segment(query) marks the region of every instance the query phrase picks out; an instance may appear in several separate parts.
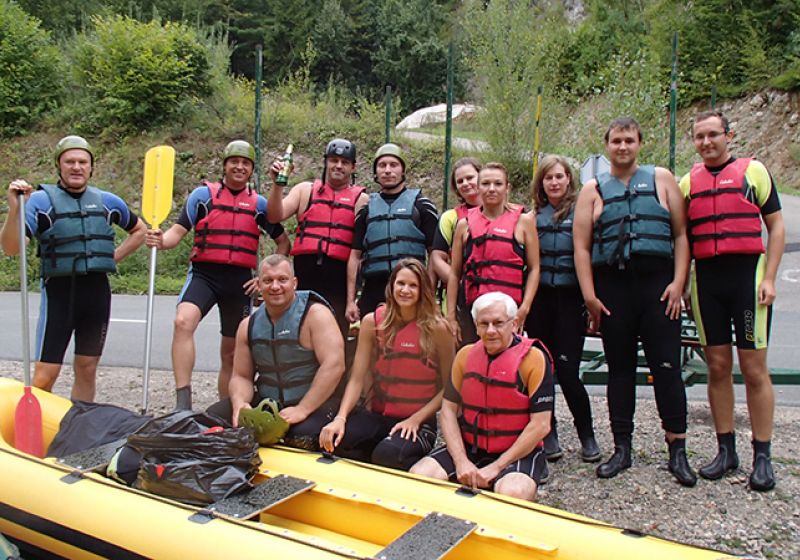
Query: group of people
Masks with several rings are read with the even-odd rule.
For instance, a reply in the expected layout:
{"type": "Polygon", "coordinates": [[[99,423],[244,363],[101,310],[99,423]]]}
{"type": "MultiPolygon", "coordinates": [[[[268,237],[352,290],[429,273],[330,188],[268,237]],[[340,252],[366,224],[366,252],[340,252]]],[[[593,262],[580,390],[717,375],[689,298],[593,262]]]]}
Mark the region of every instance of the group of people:
{"type": "Polygon", "coordinates": [[[686,452],[687,406],[680,368],[682,302],[693,314],[709,365],[709,398],[720,450],[712,462],[698,469],[701,476],[712,481],[739,467],[734,435],[731,322],[746,388],[753,438],[752,490],[769,490],[776,484],[770,456],[774,400],[765,359],[776,276],[785,237],[778,195],[769,173],[759,161],[730,155],[733,133],[724,114],[706,111],[695,118],[692,138],[702,160],[678,183],[668,170],[638,163],[643,133],[630,117],[613,120],[604,137],[611,168],[580,188],[570,163],[563,156],[545,156],[531,184],[532,210],[511,202],[509,176],[503,165],[466,158],[456,161],[449,183],[461,202],[439,216],[434,203],[406,183],[406,155],[395,143],[379,147],[371,164],[377,193],[355,184],[356,146],[339,138],[325,146],[321,179],[301,182],[285,192],[275,179],[288,171],[280,158],[270,165],[271,190],[265,198],[248,186],[255,164],[255,151],[246,141],[233,141],[223,151],[223,178],[193,190],[176,223],[166,231],[148,230],[118,197],[87,185],[94,165],[92,148],[82,137],[66,137],[55,149],[59,183],[34,189],[24,180],[13,181],[8,189],[9,213],[1,231],[4,252],[17,254],[18,193],[31,197],[25,216],[28,236],[39,240],[43,292],[34,385],[49,390],[55,382],[70,336],[76,337],[74,398],[93,400],[95,373],[108,322],[108,272],[141,244],[168,250],[194,229],[190,271],[177,307],[172,348],[177,408],[190,408],[195,329],[216,303],[221,319],[219,402],[208,409],[237,425],[240,410],[274,398],[290,427],[284,442],[531,500],[548,474],[547,462],[561,457],[554,412],[554,383],[559,382],[578,435],[582,461],[599,462],[602,454],[595,437],[590,399],[578,373],[586,331],[601,336],[609,370],[607,396],[614,451],[596,470],[598,478],[613,478],[632,465],[632,441],[639,340],[653,377],[656,402],[669,452],[668,469],[681,485],[695,486],[697,479],[686,452]],[[352,368],[346,367],[344,336],[353,323],[361,322],[352,368]],[[262,260],[254,279],[261,232],[275,239],[275,253],[262,260]],[[131,233],[115,250],[112,223],[131,233]],[[280,222],[296,218],[295,240],[291,244],[280,222]],[[446,287],[446,313],[436,299],[436,284],[446,287]],[[251,313],[251,296],[259,291],[264,303],[251,313]],[[768,233],[766,248],[761,241],[762,221],[768,233]]]}

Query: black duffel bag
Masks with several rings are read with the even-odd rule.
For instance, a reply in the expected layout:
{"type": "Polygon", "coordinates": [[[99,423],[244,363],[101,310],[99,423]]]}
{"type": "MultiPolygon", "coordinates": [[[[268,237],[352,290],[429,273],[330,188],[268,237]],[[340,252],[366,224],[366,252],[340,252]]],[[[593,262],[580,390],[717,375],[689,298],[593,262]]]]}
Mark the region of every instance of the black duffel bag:
{"type": "Polygon", "coordinates": [[[134,487],[153,493],[188,503],[200,505],[216,502],[236,493],[252,488],[251,481],[261,463],[258,453],[259,447],[250,429],[234,428],[223,419],[203,412],[179,411],[150,421],[129,437],[127,447],[132,449],[141,457],[134,487]]]}

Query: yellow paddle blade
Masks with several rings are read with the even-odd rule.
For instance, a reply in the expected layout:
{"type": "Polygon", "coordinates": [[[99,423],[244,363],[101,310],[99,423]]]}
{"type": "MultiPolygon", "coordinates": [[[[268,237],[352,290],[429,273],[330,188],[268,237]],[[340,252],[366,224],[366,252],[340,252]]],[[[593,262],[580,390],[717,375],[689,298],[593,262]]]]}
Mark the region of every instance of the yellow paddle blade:
{"type": "Polygon", "coordinates": [[[158,228],[168,215],[172,206],[172,199],[175,150],[170,146],[163,145],[151,148],[147,152],[145,157],[142,202],[142,212],[144,220],[154,229],[158,228]]]}

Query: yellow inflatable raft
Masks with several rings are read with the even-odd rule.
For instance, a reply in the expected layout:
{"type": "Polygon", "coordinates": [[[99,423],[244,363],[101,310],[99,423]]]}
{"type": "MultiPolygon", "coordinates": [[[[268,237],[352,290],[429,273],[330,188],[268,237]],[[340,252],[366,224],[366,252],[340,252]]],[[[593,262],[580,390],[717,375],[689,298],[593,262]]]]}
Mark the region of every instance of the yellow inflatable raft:
{"type": "MultiPolygon", "coordinates": [[[[128,488],[97,474],[49,459],[41,460],[13,449],[14,411],[23,391],[20,383],[0,377],[0,532],[31,551],[68,558],[160,559],[225,558],[323,559],[327,558],[430,559],[623,559],[670,560],[679,559],[718,560],[731,557],[725,554],[626,531],[578,515],[485,492],[476,495],[459,491],[458,486],[345,460],[332,461],[314,453],[278,447],[261,449],[263,464],[252,493],[257,514],[245,520],[237,509],[194,507],[128,488]]],[[[34,391],[41,404],[46,444],[55,434],[70,402],[48,393],[34,391]]]]}

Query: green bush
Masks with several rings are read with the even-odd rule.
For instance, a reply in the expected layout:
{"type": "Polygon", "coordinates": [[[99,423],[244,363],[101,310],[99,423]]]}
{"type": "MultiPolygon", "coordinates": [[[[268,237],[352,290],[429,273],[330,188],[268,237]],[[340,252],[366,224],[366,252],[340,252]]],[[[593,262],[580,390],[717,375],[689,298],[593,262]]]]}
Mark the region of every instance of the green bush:
{"type": "Polygon", "coordinates": [[[155,21],[144,23],[126,17],[116,16],[107,18],[93,17],[94,30],[77,37],[73,51],[75,79],[81,88],[77,118],[84,129],[96,130],[111,126],[127,131],[138,131],[151,129],[164,123],[185,118],[197,101],[211,93],[209,74],[210,67],[208,46],[201,41],[193,30],[182,24],[168,23],[162,25],[155,21]]]}
{"type": "Polygon", "coordinates": [[[62,74],[58,71],[64,67],[61,53],[51,44],[49,34],[40,28],[39,21],[26,14],[16,3],[8,0],[0,0],[0,135],[8,136],[22,133],[30,126],[45,112],[55,106],[60,95],[62,74]]]}

